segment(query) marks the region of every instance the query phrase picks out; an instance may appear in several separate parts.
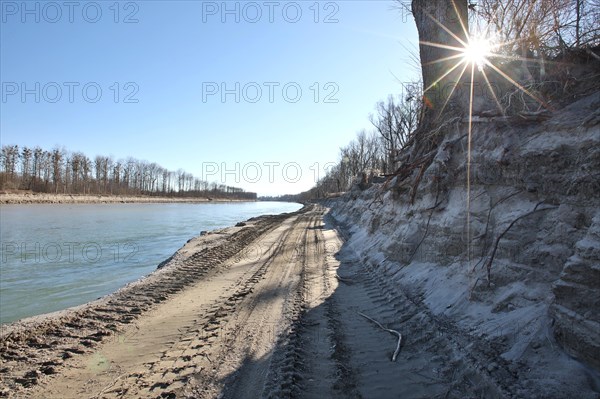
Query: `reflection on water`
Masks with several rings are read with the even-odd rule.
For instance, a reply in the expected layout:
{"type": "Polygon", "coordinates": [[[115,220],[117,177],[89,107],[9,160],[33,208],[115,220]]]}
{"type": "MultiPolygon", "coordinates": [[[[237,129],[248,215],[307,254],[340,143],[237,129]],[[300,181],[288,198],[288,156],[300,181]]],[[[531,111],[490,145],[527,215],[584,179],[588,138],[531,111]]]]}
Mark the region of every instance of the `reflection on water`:
{"type": "Polygon", "coordinates": [[[159,263],[171,255],[188,240],[202,231],[229,226],[254,216],[294,211],[300,209],[300,204],[269,202],[250,202],[246,203],[178,204],[86,204],[0,205],[0,323],[10,322],[24,317],[46,313],[85,303],[112,292],[126,284],[152,272],[159,263]]]}

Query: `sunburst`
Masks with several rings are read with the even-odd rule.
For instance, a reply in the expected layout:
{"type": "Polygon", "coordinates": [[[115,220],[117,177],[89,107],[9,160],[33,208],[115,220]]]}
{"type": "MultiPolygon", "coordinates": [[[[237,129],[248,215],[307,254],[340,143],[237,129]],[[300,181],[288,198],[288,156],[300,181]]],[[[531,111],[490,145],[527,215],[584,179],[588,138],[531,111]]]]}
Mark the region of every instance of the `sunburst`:
{"type": "Polygon", "coordinates": [[[493,46],[490,39],[483,37],[471,36],[468,41],[466,47],[461,50],[463,61],[469,64],[478,66],[482,70],[485,65],[493,54],[493,46]]]}

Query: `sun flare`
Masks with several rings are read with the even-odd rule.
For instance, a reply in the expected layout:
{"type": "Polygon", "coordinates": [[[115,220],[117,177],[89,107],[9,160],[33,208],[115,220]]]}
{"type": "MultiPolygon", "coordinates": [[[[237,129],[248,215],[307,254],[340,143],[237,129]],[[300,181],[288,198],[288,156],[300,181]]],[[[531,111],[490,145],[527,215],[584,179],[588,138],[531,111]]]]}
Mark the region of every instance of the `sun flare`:
{"type": "Polygon", "coordinates": [[[489,40],[484,38],[471,37],[463,50],[463,57],[466,62],[472,65],[475,65],[481,68],[487,63],[488,59],[492,54],[492,46],[489,40]]]}
{"type": "MultiPolygon", "coordinates": [[[[505,54],[501,50],[507,43],[500,42],[499,37],[487,31],[482,31],[475,29],[475,32],[469,32],[467,20],[458,19],[462,31],[458,32],[446,26],[432,15],[426,12],[424,13],[443,31],[451,37],[443,42],[434,42],[421,39],[418,44],[444,50],[439,54],[443,54],[439,59],[429,60],[423,64],[423,72],[425,77],[425,65],[442,64],[442,68],[434,72],[439,75],[423,90],[425,101],[430,90],[436,95],[435,91],[449,81],[462,82],[465,74],[470,75],[469,90],[468,106],[466,180],[466,216],[468,251],[470,264],[472,251],[471,240],[471,185],[473,118],[475,94],[475,86],[483,82],[487,87],[500,112],[504,117],[506,110],[498,96],[498,83],[489,80],[491,75],[496,79],[503,79],[520,91],[536,101],[542,106],[547,107],[546,103],[535,94],[521,84],[502,69],[503,65],[500,61],[504,59],[509,61],[520,60],[531,63],[531,59],[505,54]]],[[[454,94],[454,90],[458,85],[452,83],[450,93],[443,93],[444,101],[437,113],[441,116],[449,101],[454,94]]],[[[453,0],[452,5],[457,16],[459,12],[453,0]]]]}

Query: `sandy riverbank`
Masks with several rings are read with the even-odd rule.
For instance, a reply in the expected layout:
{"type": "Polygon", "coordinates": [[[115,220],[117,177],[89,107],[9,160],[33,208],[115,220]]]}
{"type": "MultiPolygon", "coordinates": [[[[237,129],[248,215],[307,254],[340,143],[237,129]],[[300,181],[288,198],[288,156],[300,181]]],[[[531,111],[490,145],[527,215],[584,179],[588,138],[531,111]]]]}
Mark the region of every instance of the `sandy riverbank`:
{"type": "Polygon", "coordinates": [[[84,204],[107,203],[201,203],[214,201],[215,202],[235,202],[241,200],[203,197],[189,197],[184,198],[176,197],[133,196],[89,195],[48,194],[42,193],[0,193],[0,204],[84,204]]]}
{"type": "Polygon", "coordinates": [[[347,397],[384,398],[501,398],[508,397],[549,398],[567,397],[592,398],[598,397],[578,362],[566,362],[563,355],[543,366],[565,382],[558,390],[535,378],[525,364],[499,359],[494,340],[474,335],[448,318],[437,316],[422,301],[402,290],[348,247],[349,233],[337,227],[322,206],[309,206],[293,214],[253,218],[243,225],[215,231],[191,240],[153,274],[106,297],[77,308],[4,326],[0,338],[2,365],[0,372],[0,396],[42,398],[223,398],[288,397],[311,398],[347,397]],[[398,336],[381,329],[372,319],[403,335],[398,353],[398,336]],[[397,361],[390,360],[397,351],[397,361]]]}

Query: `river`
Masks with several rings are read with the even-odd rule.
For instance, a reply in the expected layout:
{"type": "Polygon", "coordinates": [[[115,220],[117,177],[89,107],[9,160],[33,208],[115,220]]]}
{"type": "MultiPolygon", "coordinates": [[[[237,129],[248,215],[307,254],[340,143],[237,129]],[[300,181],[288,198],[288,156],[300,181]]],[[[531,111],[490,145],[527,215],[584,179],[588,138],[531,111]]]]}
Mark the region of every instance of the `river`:
{"type": "Polygon", "coordinates": [[[170,256],[188,240],[203,231],[226,227],[255,216],[297,211],[301,204],[278,202],[244,202],[240,203],[164,204],[58,204],[0,205],[0,323],[5,323],[82,304],[110,293],[126,284],[152,272],[158,264],[170,256]]]}

